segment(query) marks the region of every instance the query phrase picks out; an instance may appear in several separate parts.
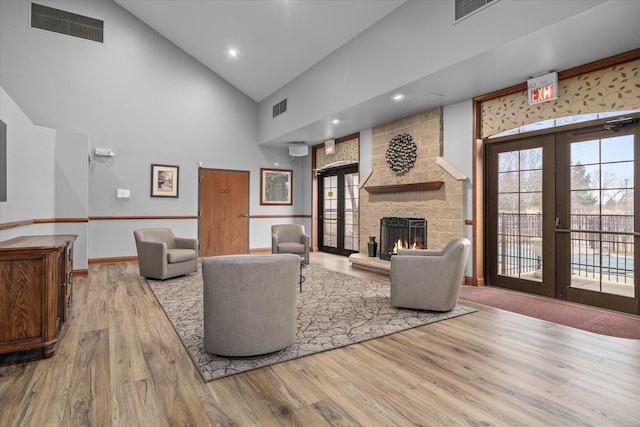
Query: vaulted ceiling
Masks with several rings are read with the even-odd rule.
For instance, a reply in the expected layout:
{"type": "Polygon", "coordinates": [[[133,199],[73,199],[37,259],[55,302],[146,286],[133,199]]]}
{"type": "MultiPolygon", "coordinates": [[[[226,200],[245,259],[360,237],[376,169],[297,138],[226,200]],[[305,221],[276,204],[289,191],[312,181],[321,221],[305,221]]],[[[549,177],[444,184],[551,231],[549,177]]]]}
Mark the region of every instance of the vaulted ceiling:
{"type": "Polygon", "coordinates": [[[454,0],[348,0],[332,1],[310,0],[144,0],[114,0],[119,4],[258,103],[261,110],[270,110],[274,97],[321,92],[330,95],[331,78],[340,79],[341,91],[335,102],[323,101],[322,108],[308,108],[307,116],[291,115],[285,125],[267,122],[261,128],[260,143],[283,144],[293,141],[303,141],[309,144],[344,135],[430,107],[448,105],[524,81],[537,72],[565,69],[640,47],[640,33],[637,29],[637,18],[640,14],[640,2],[619,0],[496,0],[461,22],[453,20],[454,0]],[[364,64],[373,64],[381,57],[412,68],[390,75],[385,67],[370,67],[365,78],[346,81],[364,64]],[[403,92],[407,97],[405,101],[390,106],[389,94],[403,92]],[[440,39],[426,27],[446,29],[447,38],[440,39]],[[328,119],[340,115],[341,127],[327,127],[328,119]],[[328,78],[318,76],[315,70],[321,69],[328,78]],[[229,56],[229,49],[236,49],[236,56],[229,56]],[[411,16],[418,9],[423,16],[411,16]],[[397,41],[390,45],[385,38],[397,41]]]}
{"type": "Polygon", "coordinates": [[[116,0],[119,4],[243,92],[258,102],[277,90],[402,4],[405,0],[367,1],[357,0],[325,1],[292,1],[248,0],[237,1],[201,0],[116,0]],[[237,57],[229,56],[228,49],[236,49],[237,57]]]}

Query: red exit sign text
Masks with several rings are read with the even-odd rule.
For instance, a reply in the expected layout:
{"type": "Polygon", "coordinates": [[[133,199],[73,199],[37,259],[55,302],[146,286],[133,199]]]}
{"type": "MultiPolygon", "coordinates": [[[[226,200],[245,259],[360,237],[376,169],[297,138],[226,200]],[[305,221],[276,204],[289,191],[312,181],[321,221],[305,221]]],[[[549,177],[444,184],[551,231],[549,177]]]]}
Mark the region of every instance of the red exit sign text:
{"type": "Polygon", "coordinates": [[[557,98],[555,91],[554,85],[547,85],[549,86],[540,87],[530,90],[530,104],[534,104],[547,101],[552,100],[557,98]]]}
{"type": "Polygon", "coordinates": [[[532,78],[527,81],[528,91],[528,103],[531,105],[556,99],[558,98],[557,89],[558,80],[556,71],[549,73],[538,75],[532,78]]]}

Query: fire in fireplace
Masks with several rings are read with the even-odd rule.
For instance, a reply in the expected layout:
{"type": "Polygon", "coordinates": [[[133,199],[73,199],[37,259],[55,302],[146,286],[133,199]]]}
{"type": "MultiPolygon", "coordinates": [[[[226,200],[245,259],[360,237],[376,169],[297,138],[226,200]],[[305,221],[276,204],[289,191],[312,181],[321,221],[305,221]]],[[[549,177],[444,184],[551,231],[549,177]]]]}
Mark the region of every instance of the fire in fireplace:
{"type": "Polygon", "coordinates": [[[423,249],[427,248],[427,219],[420,218],[383,217],[380,221],[380,259],[387,260],[391,260],[392,255],[397,253],[398,248],[423,249]]]}

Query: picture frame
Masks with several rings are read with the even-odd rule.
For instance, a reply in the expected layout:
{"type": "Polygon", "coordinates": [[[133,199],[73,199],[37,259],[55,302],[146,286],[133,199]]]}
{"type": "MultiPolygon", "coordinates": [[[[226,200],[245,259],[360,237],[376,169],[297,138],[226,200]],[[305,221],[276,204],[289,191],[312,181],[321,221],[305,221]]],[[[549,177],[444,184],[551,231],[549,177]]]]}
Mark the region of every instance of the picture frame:
{"type": "Polygon", "coordinates": [[[151,197],[160,197],[179,198],[179,166],[171,165],[151,164],[151,197]]]}
{"type": "Polygon", "coordinates": [[[276,169],[260,168],[260,205],[292,205],[292,195],[293,171],[285,169],[276,169]]]}

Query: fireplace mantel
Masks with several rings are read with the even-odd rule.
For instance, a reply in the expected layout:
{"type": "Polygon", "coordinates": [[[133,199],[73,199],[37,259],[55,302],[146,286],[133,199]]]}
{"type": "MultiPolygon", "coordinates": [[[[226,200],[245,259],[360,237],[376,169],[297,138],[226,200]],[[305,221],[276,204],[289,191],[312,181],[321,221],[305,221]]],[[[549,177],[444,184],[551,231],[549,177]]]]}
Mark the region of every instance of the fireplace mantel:
{"type": "Polygon", "coordinates": [[[372,194],[395,193],[401,192],[420,191],[435,191],[440,189],[444,183],[443,181],[427,181],[429,182],[424,182],[405,184],[399,184],[375,186],[365,186],[364,189],[372,194]]]}

